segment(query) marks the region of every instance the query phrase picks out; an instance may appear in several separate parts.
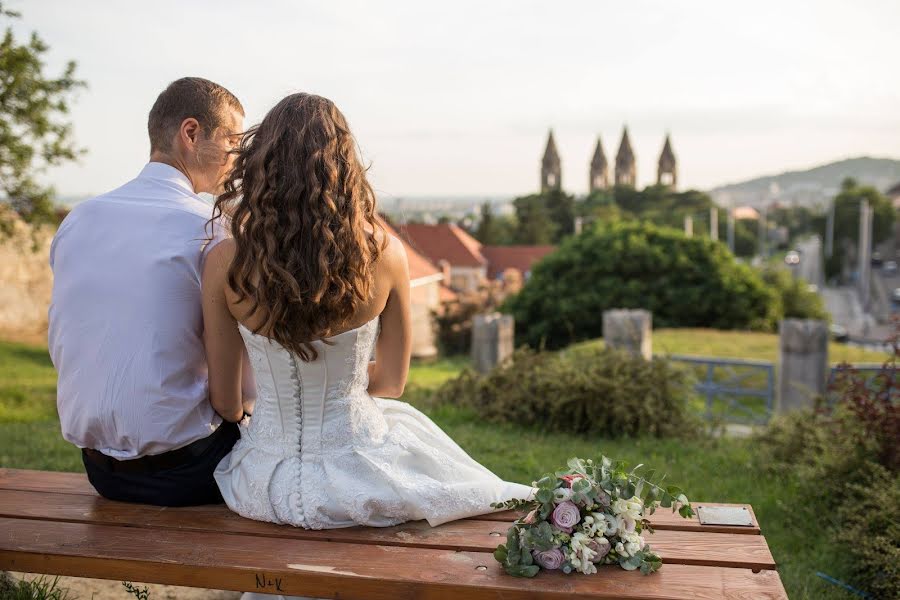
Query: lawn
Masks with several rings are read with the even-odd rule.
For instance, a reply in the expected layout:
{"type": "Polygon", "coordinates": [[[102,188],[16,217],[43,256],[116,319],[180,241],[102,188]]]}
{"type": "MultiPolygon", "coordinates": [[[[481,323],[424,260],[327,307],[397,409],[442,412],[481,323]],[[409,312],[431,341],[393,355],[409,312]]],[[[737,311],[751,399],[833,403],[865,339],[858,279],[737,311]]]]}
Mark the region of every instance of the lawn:
{"type": "MultiPolygon", "coordinates": [[[[841,577],[839,549],[830,544],[820,523],[798,519],[792,509],[798,495],[789,474],[777,477],[762,476],[754,469],[752,441],[726,438],[685,441],[649,439],[616,440],[561,434],[486,423],[469,411],[450,406],[430,408],[425,400],[429,391],[456,374],[467,362],[458,358],[413,365],[407,399],[423,408],[450,435],[475,458],[506,479],[525,482],[565,464],[567,458],[574,455],[590,457],[602,453],[634,463],[643,462],[669,474],[669,480],[687,489],[694,500],[749,503],[753,505],[791,598],[839,599],[853,597],[816,577],[816,570],[841,577]]],[[[80,453],[61,439],[55,409],[55,374],[45,348],[21,344],[0,342],[0,467],[80,471],[80,453]]],[[[776,336],[760,337],[755,334],[724,334],[720,340],[703,331],[698,340],[687,339],[677,353],[706,353],[708,348],[751,349],[752,358],[770,358],[777,342],[776,336]],[[744,344],[741,335],[749,336],[744,344]]],[[[680,337],[685,340],[686,332],[655,332],[656,350],[680,337]]],[[[856,360],[872,361],[874,357],[863,354],[850,354],[856,360]]]]}
{"type": "MultiPolygon", "coordinates": [[[[652,338],[653,352],[659,354],[669,354],[770,361],[774,362],[778,360],[778,334],[770,333],[685,328],[687,329],[653,329],[652,338]]],[[[883,353],[837,343],[831,342],[828,349],[829,361],[833,364],[844,362],[855,363],[883,363],[889,356],[883,353]]],[[[602,345],[602,340],[594,340],[578,344],[587,346],[602,345]]]]}

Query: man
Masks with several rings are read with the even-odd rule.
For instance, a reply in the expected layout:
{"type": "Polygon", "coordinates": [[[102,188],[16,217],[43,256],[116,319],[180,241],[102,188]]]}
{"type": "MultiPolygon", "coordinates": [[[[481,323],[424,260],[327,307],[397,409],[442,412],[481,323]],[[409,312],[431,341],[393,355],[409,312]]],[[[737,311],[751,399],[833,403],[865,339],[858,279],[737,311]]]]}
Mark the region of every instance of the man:
{"type": "Polygon", "coordinates": [[[150,160],[136,179],[113,191],[78,205],[62,223],[51,245],[50,262],[55,275],[49,317],[49,348],[58,375],[58,409],[64,438],[82,448],[84,466],[92,484],[100,494],[110,499],[180,507],[222,501],[211,473],[239,436],[237,423],[243,415],[218,415],[209,402],[200,290],[203,257],[221,237],[220,229],[210,232],[206,225],[212,208],[196,194],[219,194],[234,161],[231,151],[239,141],[244,112],[239,100],[222,86],[201,78],[183,78],[172,83],[159,95],[149,114],[150,160]]]}

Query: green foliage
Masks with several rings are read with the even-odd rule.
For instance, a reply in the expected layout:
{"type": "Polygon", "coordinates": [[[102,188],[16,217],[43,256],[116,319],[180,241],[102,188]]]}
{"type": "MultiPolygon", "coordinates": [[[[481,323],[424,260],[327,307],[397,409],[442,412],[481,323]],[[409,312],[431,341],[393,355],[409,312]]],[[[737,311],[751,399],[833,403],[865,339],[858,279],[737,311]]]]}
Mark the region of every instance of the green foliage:
{"type": "Polygon", "coordinates": [[[0,599],[5,600],[75,600],[68,590],[58,587],[58,577],[51,579],[42,576],[29,580],[23,579],[15,582],[7,573],[0,572],[0,599]]]}
{"type": "Polygon", "coordinates": [[[874,380],[867,380],[849,368],[843,368],[830,387],[829,394],[839,396],[833,408],[822,405],[814,411],[801,411],[774,421],[766,432],[757,438],[758,456],[761,465],[772,473],[791,471],[796,478],[800,494],[793,507],[797,518],[815,521],[828,531],[833,543],[839,546],[855,585],[879,598],[900,598],[900,406],[897,402],[900,383],[896,381],[896,356],[874,380]]]}
{"type": "Polygon", "coordinates": [[[602,333],[602,311],[615,308],[642,308],[652,311],[655,327],[684,327],[699,326],[724,329],[734,328],[773,330],[779,315],[777,298],[752,268],[737,262],[724,245],[700,237],[688,238],[678,231],[644,223],[624,222],[598,226],[582,235],[569,237],[558,249],[536,265],[530,278],[520,293],[510,298],[503,307],[516,318],[517,340],[533,347],[559,348],[575,341],[600,337],[602,333]]]}
{"type": "Polygon", "coordinates": [[[586,348],[565,352],[536,352],[523,348],[516,352],[511,359],[482,377],[469,370],[443,385],[436,394],[435,402],[471,407],[483,418],[490,421],[540,427],[545,430],[597,434],[612,437],[646,435],[661,437],[694,435],[700,428],[689,411],[690,390],[683,372],[664,359],[645,360],[620,351],[586,348]]]}
{"type": "Polygon", "coordinates": [[[513,202],[516,213],[516,228],[513,242],[517,244],[530,244],[539,245],[556,243],[564,237],[570,235],[574,232],[574,222],[576,214],[576,203],[574,197],[559,190],[553,190],[542,193],[516,198],[513,202]]]}
{"type": "Polygon", "coordinates": [[[516,226],[514,220],[509,217],[498,216],[493,213],[490,203],[486,202],[481,207],[481,216],[477,229],[473,232],[473,236],[480,242],[485,245],[509,245],[515,243],[516,226]]]}
{"type": "MultiPolygon", "coordinates": [[[[48,50],[46,43],[34,32],[26,43],[16,42],[11,26],[7,26],[0,47],[0,190],[14,211],[26,221],[34,223],[52,223],[55,217],[51,201],[53,190],[39,184],[36,177],[44,168],[75,159],[81,151],[72,143],[71,126],[65,119],[69,111],[69,102],[73,92],[85,84],[75,78],[75,63],[70,61],[58,78],[49,77],[44,70],[44,56],[48,50]]],[[[0,3],[0,18],[19,18],[17,13],[5,10],[0,3]]],[[[0,230],[8,230],[9,219],[0,215],[0,230]]]]}
{"type": "Polygon", "coordinates": [[[762,271],[763,281],[779,294],[781,307],[780,313],[783,318],[814,319],[830,322],[830,316],[820,295],[810,290],[808,282],[800,278],[796,278],[782,266],[768,265],[762,271]]]}
{"type": "Polygon", "coordinates": [[[861,186],[853,178],[848,178],[843,181],[841,190],[834,200],[834,254],[831,260],[826,261],[826,276],[831,277],[840,275],[843,259],[850,254],[849,250],[859,243],[860,204],[865,199],[873,211],[872,238],[874,246],[892,236],[895,211],[889,200],[875,188],[871,186],[861,186]]]}

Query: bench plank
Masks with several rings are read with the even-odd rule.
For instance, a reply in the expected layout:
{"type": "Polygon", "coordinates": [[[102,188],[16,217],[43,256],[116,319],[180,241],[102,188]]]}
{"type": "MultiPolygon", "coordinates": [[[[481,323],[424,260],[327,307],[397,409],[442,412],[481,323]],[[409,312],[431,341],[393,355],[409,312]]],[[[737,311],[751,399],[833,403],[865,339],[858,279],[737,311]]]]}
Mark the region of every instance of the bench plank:
{"type": "MultiPolygon", "coordinates": [[[[655,529],[666,530],[743,534],[760,535],[761,531],[752,508],[749,504],[744,504],[693,502],[695,510],[700,506],[719,507],[745,507],[750,513],[752,526],[706,525],[702,525],[696,515],[690,518],[686,519],[668,509],[660,508],[652,515],[647,518],[655,529]]],[[[473,518],[483,520],[490,520],[511,522],[523,515],[522,511],[500,511],[473,518]]]]}
{"type": "MultiPolygon", "coordinates": [[[[0,468],[0,489],[44,492],[96,496],[97,494],[83,473],[47,472],[40,471],[0,468]]],[[[665,509],[658,510],[649,518],[655,529],[684,531],[747,534],[760,535],[760,528],[750,505],[741,504],[702,503],[698,505],[717,506],[744,506],[750,511],[753,522],[752,527],[701,525],[696,517],[685,519],[665,509]]],[[[478,520],[500,521],[510,523],[521,515],[513,511],[500,511],[472,518],[478,520]]]]}
{"type": "MultiPolygon", "coordinates": [[[[505,538],[508,522],[473,520],[454,521],[432,529],[424,520],[387,528],[352,528],[314,531],[238,518],[223,505],[180,508],[169,508],[114,502],[95,496],[0,490],[0,516],[51,521],[75,522],[174,530],[216,532],[274,538],[299,539],[471,551],[492,552],[505,538]]],[[[659,530],[646,538],[668,564],[683,564],[748,568],[755,570],[775,568],[775,562],[763,536],[659,530]]]]}
{"type": "Polygon", "coordinates": [[[668,565],[651,577],[604,566],[605,573],[594,577],[548,573],[526,580],[505,576],[489,553],[482,553],[285,539],[273,544],[270,538],[202,532],[142,530],[139,535],[127,527],[0,518],[0,570],[119,579],[221,589],[368,600],[403,598],[442,599],[464,597],[468,599],[559,599],[572,597],[638,599],[787,598],[776,572],[686,565],[668,565]]]}

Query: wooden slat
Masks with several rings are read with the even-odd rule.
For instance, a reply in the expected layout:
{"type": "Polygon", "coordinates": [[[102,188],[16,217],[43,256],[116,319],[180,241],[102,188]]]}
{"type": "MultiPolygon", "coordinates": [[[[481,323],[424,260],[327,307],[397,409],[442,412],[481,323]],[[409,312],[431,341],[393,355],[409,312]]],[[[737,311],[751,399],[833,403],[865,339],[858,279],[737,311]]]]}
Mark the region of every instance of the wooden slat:
{"type": "Polygon", "coordinates": [[[0,489],[6,489],[45,492],[52,492],[96,496],[97,494],[84,473],[54,472],[0,468],[0,489]]]}
{"type": "Polygon", "coordinates": [[[199,532],[141,530],[139,535],[125,527],[0,518],[0,570],[105,578],[244,591],[258,591],[331,598],[381,600],[401,598],[442,599],[453,598],[523,600],[570,598],[673,599],[782,599],[787,597],[776,572],[686,565],[665,565],[661,571],[649,577],[610,566],[597,576],[564,576],[558,573],[544,573],[533,579],[517,579],[504,575],[490,554],[283,539],[276,545],[267,538],[199,532]]]}
{"type": "MultiPolygon", "coordinates": [[[[98,496],[84,474],[78,473],[49,472],[0,468],[0,489],[46,492],[94,496],[98,496]]],[[[703,503],[697,505],[718,506],[745,506],[750,510],[753,523],[752,527],[700,525],[696,516],[690,519],[685,519],[664,509],[659,510],[649,518],[657,530],[701,531],[719,533],[760,534],[760,529],[751,506],[740,504],[703,503]]],[[[502,511],[479,516],[473,519],[511,522],[520,516],[513,511],[502,511]]]]}
{"type": "MultiPolygon", "coordinates": [[[[95,496],[0,490],[0,516],[48,521],[75,522],[188,531],[218,532],[261,537],[389,545],[441,549],[492,552],[505,538],[508,523],[492,521],[467,520],[455,521],[432,529],[425,521],[413,522],[390,528],[352,528],[314,531],[239,518],[223,506],[169,508],[114,502],[95,496]]],[[[667,563],[762,569],[775,569],[775,562],[762,536],[659,530],[646,538],[667,563]]]]}
{"type": "MultiPolygon", "coordinates": [[[[752,526],[702,525],[696,515],[690,518],[686,519],[668,509],[661,508],[647,518],[657,530],[667,530],[742,534],[759,535],[761,531],[752,508],[749,504],[741,504],[696,502],[692,504],[696,510],[699,506],[720,507],[744,507],[749,510],[752,521],[752,526]]],[[[502,511],[475,517],[476,519],[510,522],[520,517],[522,513],[518,511],[502,511]]]]}

